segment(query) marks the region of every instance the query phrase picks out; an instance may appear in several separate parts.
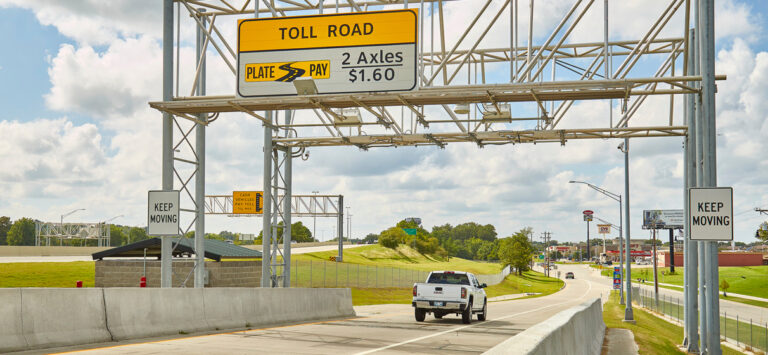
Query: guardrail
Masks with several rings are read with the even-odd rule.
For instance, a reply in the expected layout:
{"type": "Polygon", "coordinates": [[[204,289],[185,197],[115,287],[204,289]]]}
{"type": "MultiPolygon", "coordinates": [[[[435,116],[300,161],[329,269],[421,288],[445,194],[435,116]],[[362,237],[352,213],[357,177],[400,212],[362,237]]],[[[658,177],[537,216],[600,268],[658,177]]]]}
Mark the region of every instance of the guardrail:
{"type": "MultiPolygon", "coordinates": [[[[425,281],[429,272],[412,269],[343,263],[324,261],[301,261],[297,260],[291,263],[291,287],[321,288],[330,287],[379,288],[394,287],[412,287],[414,283],[425,281]]],[[[480,283],[485,283],[490,286],[500,283],[510,272],[510,267],[506,266],[499,274],[476,275],[480,283]]]]}

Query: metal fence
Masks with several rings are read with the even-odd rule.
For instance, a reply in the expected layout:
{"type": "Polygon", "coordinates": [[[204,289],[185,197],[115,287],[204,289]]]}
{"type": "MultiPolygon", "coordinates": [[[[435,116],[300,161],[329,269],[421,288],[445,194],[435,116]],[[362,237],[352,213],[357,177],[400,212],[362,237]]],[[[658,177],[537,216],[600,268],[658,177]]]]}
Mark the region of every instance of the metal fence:
{"type": "MultiPolygon", "coordinates": [[[[306,288],[333,288],[337,287],[374,288],[401,287],[411,287],[415,283],[425,281],[430,272],[403,268],[374,266],[324,261],[301,261],[297,260],[291,263],[291,286],[306,288]]],[[[500,283],[510,272],[510,267],[505,267],[501,273],[486,275],[476,275],[479,282],[494,285],[500,283]]]]}
{"type": "MultiPolygon", "coordinates": [[[[726,312],[720,312],[720,324],[721,340],[731,343],[756,353],[768,354],[768,322],[761,324],[756,323],[751,319],[741,318],[737,315],[730,315],[726,312]]],[[[684,311],[683,299],[676,297],[660,294],[657,300],[653,290],[637,287],[633,287],[633,301],[642,307],[668,316],[683,323],[684,311]]]]}

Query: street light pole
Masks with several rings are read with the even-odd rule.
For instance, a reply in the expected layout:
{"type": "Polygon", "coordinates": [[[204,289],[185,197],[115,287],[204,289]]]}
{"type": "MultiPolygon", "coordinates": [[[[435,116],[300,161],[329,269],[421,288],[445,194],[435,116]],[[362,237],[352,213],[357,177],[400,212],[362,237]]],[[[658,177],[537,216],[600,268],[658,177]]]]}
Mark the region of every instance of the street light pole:
{"type": "MultiPolygon", "coordinates": [[[[629,250],[629,242],[627,241],[626,247],[622,247],[623,238],[622,237],[623,228],[622,207],[622,195],[613,193],[597,186],[586,182],[572,180],[568,183],[577,183],[584,184],[610,198],[613,199],[619,203],[619,215],[620,219],[619,232],[619,252],[620,260],[619,262],[621,270],[622,278],[621,280],[623,285],[625,278],[628,278],[628,272],[624,274],[623,257],[625,251],[627,254],[628,261],[630,257],[629,250]]],[[[620,304],[625,304],[623,286],[620,289],[620,304]]],[[[628,197],[628,187],[625,192],[628,197]]]]}

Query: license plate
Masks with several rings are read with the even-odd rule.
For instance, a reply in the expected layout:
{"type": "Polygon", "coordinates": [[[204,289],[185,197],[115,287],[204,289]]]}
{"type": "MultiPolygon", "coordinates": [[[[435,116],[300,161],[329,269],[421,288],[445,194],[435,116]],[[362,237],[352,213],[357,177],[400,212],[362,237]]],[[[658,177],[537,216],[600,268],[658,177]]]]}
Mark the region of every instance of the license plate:
{"type": "Polygon", "coordinates": [[[446,304],[443,302],[434,302],[434,305],[437,306],[443,306],[446,304]]]}

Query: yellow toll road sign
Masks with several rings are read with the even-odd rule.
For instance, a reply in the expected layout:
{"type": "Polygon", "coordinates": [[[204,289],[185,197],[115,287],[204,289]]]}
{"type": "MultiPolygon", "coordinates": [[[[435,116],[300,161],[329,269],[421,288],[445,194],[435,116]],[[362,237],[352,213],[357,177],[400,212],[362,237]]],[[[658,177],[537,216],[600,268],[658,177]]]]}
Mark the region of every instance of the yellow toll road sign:
{"type": "Polygon", "coordinates": [[[318,61],[283,62],[271,63],[254,63],[245,65],[245,82],[252,82],[275,81],[284,82],[289,82],[298,78],[307,77],[315,79],[329,79],[329,73],[330,61],[326,60],[318,61]]]}
{"type": "Polygon", "coordinates": [[[253,19],[240,19],[238,29],[238,52],[243,52],[321,48],[416,43],[416,31],[417,9],[405,10],[302,16],[253,19]]]}
{"type": "Polygon", "coordinates": [[[263,214],[263,191],[233,191],[233,214],[263,214]]]}
{"type": "Polygon", "coordinates": [[[318,94],[403,91],[416,89],[417,29],[417,9],[404,9],[401,10],[255,19],[243,19],[238,22],[238,59],[237,96],[242,98],[274,96],[293,96],[298,94],[293,82],[298,79],[313,79],[318,94]]]}

